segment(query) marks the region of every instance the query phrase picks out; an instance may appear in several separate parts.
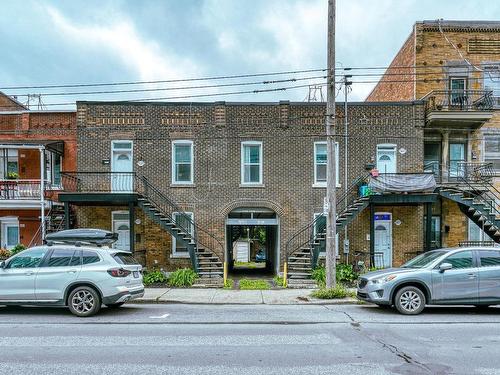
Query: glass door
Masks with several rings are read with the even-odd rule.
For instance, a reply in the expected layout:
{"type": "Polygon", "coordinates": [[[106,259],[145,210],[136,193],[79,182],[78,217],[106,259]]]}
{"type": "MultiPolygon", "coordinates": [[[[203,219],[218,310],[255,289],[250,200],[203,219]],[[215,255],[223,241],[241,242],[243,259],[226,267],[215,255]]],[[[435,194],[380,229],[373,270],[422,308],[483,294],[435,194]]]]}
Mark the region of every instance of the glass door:
{"type": "Polygon", "coordinates": [[[467,80],[466,77],[451,77],[450,80],[450,106],[462,108],[467,106],[466,84],[467,80]]]}
{"type": "Polygon", "coordinates": [[[460,177],[464,175],[464,172],[462,163],[465,162],[465,143],[450,143],[449,150],[449,177],[460,177]]]}

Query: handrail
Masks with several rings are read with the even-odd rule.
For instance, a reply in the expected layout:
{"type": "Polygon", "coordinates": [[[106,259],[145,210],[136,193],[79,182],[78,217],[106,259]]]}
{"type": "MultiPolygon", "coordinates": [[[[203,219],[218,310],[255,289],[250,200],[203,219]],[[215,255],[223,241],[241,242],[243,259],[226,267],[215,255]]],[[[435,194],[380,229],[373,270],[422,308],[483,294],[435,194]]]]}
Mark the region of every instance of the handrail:
{"type": "Polygon", "coordinates": [[[445,90],[433,90],[421,98],[425,101],[425,106],[426,112],[431,111],[479,111],[490,110],[494,108],[493,91],[491,90],[479,90],[457,89],[449,89],[445,90]]]}
{"type": "MultiPolygon", "coordinates": [[[[203,247],[213,252],[219,259],[224,250],[222,242],[213,234],[208,230],[198,224],[178,205],[149,181],[145,176],[140,176],[133,172],[61,172],[64,191],[83,192],[137,193],[142,195],[157,209],[188,236],[192,238],[194,243],[199,247],[203,247]],[[182,220],[178,219],[182,216],[182,220]]],[[[196,268],[196,259],[193,258],[194,265],[196,268]]]]}
{"type": "MultiPolygon", "coordinates": [[[[321,236],[325,234],[326,230],[326,222],[324,214],[320,213],[313,220],[293,234],[287,242],[285,248],[285,253],[287,258],[291,256],[296,251],[303,247],[308,247],[312,249],[312,244],[321,236]]],[[[337,200],[336,207],[337,205],[337,217],[341,215],[359,196],[358,191],[359,184],[367,178],[370,174],[366,174],[356,179],[347,190],[347,191],[340,196],[337,200]]],[[[316,264],[314,258],[312,264],[316,264]]]]}

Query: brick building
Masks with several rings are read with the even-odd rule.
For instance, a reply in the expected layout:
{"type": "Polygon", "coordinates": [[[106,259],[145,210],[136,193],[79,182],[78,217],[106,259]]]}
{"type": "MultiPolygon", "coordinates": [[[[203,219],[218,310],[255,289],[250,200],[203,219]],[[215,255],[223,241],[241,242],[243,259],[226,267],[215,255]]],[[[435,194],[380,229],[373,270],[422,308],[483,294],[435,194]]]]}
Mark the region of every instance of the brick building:
{"type": "Polygon", "coordinates": [[[42,206],[47,230],[57,229],[62,220],[62,206],[57,201],[57,193],[61,188],[60,171],[65,170],[72,170],[76,168],[76,111],[32,111],[13,98],[0,93],[0,233],[1,247],[10,249],[19,244],[27,246],[41,243],[41,229],[42,206]],[[42,185],[42,167],[44,184],[42,185]]]}
{"type": "MultiPolygon", "coordinates": [[[[326,179],[326,144],[324,136],[325,103],[177,103],[87,102],[77,102],[78,165],[75,172],[62,173],[65,191],[59,198],[68,206],[77,206],[77,223],[83,227],[98,227],[119,232],[117,247],[131,250],[147,266],[172,270],[194,264],[202,274],[220,273],[221,261],[227,261],[233,272],[237,255],[249,258],[242,239],[254,241],[256,227],[265,238],[259,245],[265,250],[265,271],[272,273],[281,272],[284,263],[299,247],[293,247],[304,234],[300,230],[308,227],[308,235],[315,235],[321,220],[311,226],[313,219],[323,211],[326,179]],[[242,246],[236,251],[236,241],[242,246]]],[[[423,171],[423,141],[424,109],[422,101],[394,103],[349,103],[348,189],[342,185],[346,171],[341,168],[338,178],[339,210],[360,206],[358,213],[339,218],[340,244],[344,243],[341,220],[352,222],[348,225],[351,254],[358,251],[365,252],[367,261],[377,252],[374,236],[375,224],[384,225],[389,234],[384,265],[400,264],[407,255],[422,251],[424,244],[423,208],[436,199],[435,194],[381,195],[354,205],[354,200],[358,198],[359,178],[367,175],[367,170],[377,166],[383,172],[418,173],[423,171]]],[[[339,159],[344,160],[344,137],[337,136],[339,159]]],[[[342,108],[339,104],[338,117],[343,118],[342,108]]]]}
{"type": "Polygon", "coordinates": [[[424,21],[414,24],[412,31],[380,81],[367,98],[367,102],[413,100],[423,100],[426,104],[426,113],[424,155],[426,170],[433,171],[444,188],[453,186],[467,192],[466,197],[471,198],[472,191],[481,196],[485,204],[490,206],[489,216],[476,213],[476,218],[470,217],[469,210],[461,199],[458,190],[455,196],[439,199],[433,208],[433,222],[432,235],[435,246],[455,246],[466,240],[484,241],[499,240],[498,224],[500,192],[500,21],[424,21]],[[489,176],[489,182],[478,189],[476,181],[470,181],[469,176],[479,174],[489,176]],[[464,190],[464,184],[470,184],[469,188],[464,190]]]}

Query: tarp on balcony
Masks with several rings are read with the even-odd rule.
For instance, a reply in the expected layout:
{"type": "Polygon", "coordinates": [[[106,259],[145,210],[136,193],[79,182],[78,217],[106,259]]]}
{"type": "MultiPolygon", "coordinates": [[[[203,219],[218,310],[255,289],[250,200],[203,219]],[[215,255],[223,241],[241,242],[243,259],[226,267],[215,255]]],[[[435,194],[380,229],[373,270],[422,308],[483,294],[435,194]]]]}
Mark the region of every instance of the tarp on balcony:
{"type": "Polygon", "coordinates": [[[434,191],[436,187],[436,182],[433,173],[411,173],[407,174],[401,173],[388,174],[381,174],[376,177],[370,177],[369,184],[370,191],[373,193],[395,193],[428,192],[430,193],[434,191]]]}

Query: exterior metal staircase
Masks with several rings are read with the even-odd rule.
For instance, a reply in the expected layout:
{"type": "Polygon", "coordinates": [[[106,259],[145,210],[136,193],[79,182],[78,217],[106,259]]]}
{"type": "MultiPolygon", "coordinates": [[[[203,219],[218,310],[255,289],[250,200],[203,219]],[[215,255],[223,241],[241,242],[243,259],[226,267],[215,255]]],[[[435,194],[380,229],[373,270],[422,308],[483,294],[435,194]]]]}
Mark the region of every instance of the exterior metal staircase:
{"type": "MultiPolygon", "coordinates": [[[[64,207],[60,205],[53,205],[45,217],[45,233],[48,234],[60,231],[64,229],[65,218],[64,207]]],[[[42,225],[40,225],[30,241],[28,247],[36,246],[42,244],[41,233],[42,229],[42,225]]],[[[74,213],[70,210],[70,227],[74,226],[75,218],[74,213]]]]}
{"type": "Polygon", "coordinates": [[[455,183],[444,184],[439,187],[438,191],[441,196],[457,203],[461,211],[478,226],[496,243],[500,243],[500,193],[492,183],[493,173],[493,169],[491,164],[476,163],[464,163],[463,167],[457,174],[455,183]]]}
{"type": "MultiPolygon", "coordinates": [[[[316,282],[311,279],[312,270],[317,266],[321,252],[325,251],[326,243],[326,217],[322,214],[317,216],[314,220],[293,235],[286,244],[287,264],[288,264],[287,281],[288,287],[293,288],[312,288],[316,287],[316,282]]],[[[346,192],[337,200],[337,216],[336,225],[337,233],[356,218],[369,204],[369,197],[360,197],[358,191],[358,187],[361,181],[365,180],[367,176],[364,176],[357,179],[346,192]]]]}
{"type": "Polygon", "coordinates": [[[144,177],[139,177],[142,186],[139,190],[138,204],[146,214],[163,229],[175,237],[176,241],[186,247],[188,250],[193,268],[200,276],[194,285],[200,287],[212,287],[223,286],[223,265],[217,253],[221,254],[223,251],[223,245],[215,236],[203,228],[199,225],[177,205],[155,187],[144,177]]]}

